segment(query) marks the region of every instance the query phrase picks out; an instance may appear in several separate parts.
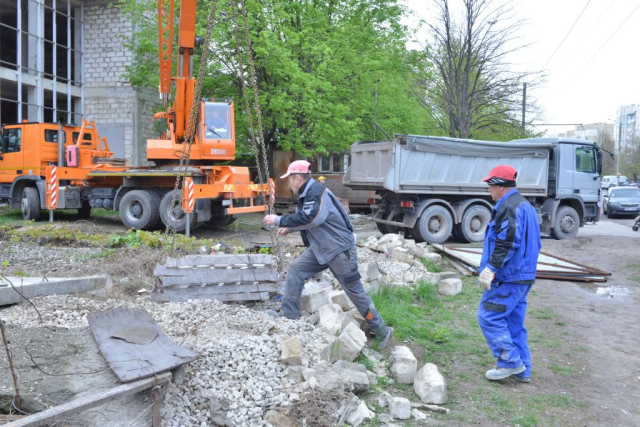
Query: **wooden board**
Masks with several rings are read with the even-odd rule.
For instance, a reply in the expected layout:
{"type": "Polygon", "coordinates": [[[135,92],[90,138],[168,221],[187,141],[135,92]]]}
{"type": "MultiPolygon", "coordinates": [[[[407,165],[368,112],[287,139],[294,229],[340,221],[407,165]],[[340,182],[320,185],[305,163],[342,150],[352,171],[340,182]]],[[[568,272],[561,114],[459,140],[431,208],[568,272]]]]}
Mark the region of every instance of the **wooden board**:
{"type": "Polygon", "coordinates": [[[168,338],[146,310],[137,308],[118,308],[106,311],[90,313],[88,319],[92,332],[101,352],[110,366],[121,382],[129,382],[161,373],[194,360],[198,355],[191,351],[179,346],[168,338]],[[149,328],[158,332],[157,336],[151,343],[144,345],[131,343],[111,336],[122,330],[129,330],[134,327],[149,328]]]}
{"type": "Polygon", "coordinates": [[[243,264],[258,264],[275,265],[275,260],[272,255],[254,254],[220,254],[218,255],[200,255],[186,256],[182,258],[168,258],[165,263],[165,267],[180,267],[187,266],[191,267],[196,266],[209,266],[243,264]]]}
{"type": "Polygon", "coordinates": [[[163,287],[181,285],[198,285],[202,284],[219,285],[220,283],[257,282],[262,282],[264,281],[273,282],[278,279],[278,275],[275,270],[267,269],[217,269],[213,270],[209,269],[167,269],[164,267],[156,267],[155,275],[160,276],[161,286],[163,287]]]}
{"type": "Polygon", "coordinates": [[[261,301],[259,300],[265,301],[269,299],[269,292],[238,293],[234,294],[219,294],[219,295],[202,292],[209,289],[211,287],[206,287],[202,288],[188,288],[177,290],[164,290],[161,292],[152,292],[150,295],[151,300],[159,302],[183,302],[192,299],[203,299],[216,300],[224,302],[261,301]]]}
{"type": "Polygon", "coordinates": [[[147,389],[155,386],[167,383],[171,380],[172,376],[169,372],[155,377],[140,380],[87,396],[72,401],[20,419],[8,424],[7,427],[32,427],[50,425],[55,425],[59,421],[65,422],[72,415],[94,407],[99,406],[113,400],[127,396],[147,389]]]}

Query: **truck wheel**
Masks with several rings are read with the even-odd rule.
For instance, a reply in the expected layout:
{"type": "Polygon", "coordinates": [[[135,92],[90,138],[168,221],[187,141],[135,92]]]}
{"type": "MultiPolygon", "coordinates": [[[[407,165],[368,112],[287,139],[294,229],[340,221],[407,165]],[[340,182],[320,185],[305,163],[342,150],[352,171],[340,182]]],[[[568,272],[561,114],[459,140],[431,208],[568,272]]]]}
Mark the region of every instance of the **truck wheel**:
{"type": "Polygon", "coordinates": [[[580,225],[580,220],[576,211],[572,208],[568,206],[561,206],[558,210],[555,217],[554,226],[551,230],[551,236],[558,240],[562,240],[572,238],[577,235],[580,225]]]}
{"type": "Polygon", "coordinates": [[[211,227],[218,228],[230,225],[231,224],[236,221],[237,218],[232,217],[234,216],[228,215],[224,215],[226,216],[216,217],[212,217],[207,221],[207,225],[211,227]]]}
{"type": "MultiPolygon", "coordinates": [[[[186,229],[186,215],[182,209],[182,190],[173,190],[164,195],[160,204],[160,216],[165,226],[176,232],[184,232],[186,229]]],[[[196,216],[195,212],[189,217],[191,218],[190,225],[190,229],[194,231],[196,224],[196,216]]]]}
{"type": "Polygon", "coordinates": [[[376,226],[377,228],[383,235],[388,234],[396,234],[400,231],[400,227],[391,226],[386,224],[376,222],[376,226]]]}
{"type": "Polygon", "coordinates": [[[82,207],[78,209],[77,210],[77,214],[78,218],[82,219],[86,219],[90,218],[90,214],[92,208],[88,201],[83,201],[82,203],[82,207]]]}
{"type": "Polygon", "coordinates": [[[441,205],[431,205],[422,214],[413,229],[414,235],[429,243],[443,243],[450,237],[453,227],[453,220],[449,211],[441,205]]]}
{"type": "Polygon", "coordinates": [[[39,218],[41,211],[40,199],[38,189],[34,187],[25,187],[23,190],[21,202],[21,210],[23,219],[27,221],[32,220],[36,220],[39,218]]]}
{"type": "Polygon", "coordinates": [[[157,222],[159,213],[158,198],[156,193],[144,190],[134,190],[125,194],[122,199],[119,207],[121,220],[126,227],[142,230],[147,230],[153,228],[157,222]]]}
{"type": "Polygon", "coordinates": [[[459,237],[466,243],[472,243],[481,242],[484,240],[486,228],[491,219],[491,212],[486,207],[479,205],[475,205],[466,209],[462,217],[461,223],[459,225],[459,237]]]}
{"type": "Polygon", "coordinates": [[[462,243],[469,243],[462,237],[461,230],[461,224],[454,224],[452,230],[452,234],[453,238],[462,243]]]}

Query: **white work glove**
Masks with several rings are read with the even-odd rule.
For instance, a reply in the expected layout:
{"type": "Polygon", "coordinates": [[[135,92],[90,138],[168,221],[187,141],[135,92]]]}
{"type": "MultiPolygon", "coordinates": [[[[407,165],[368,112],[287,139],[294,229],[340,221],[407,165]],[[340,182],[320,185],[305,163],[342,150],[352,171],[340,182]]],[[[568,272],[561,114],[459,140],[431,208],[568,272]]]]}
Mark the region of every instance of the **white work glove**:
{"type": "Polygon", "coordinates": [[[495,277],[495,273],[492,271],[487,267],[485,267],[485,268],[481,273],[478,280],[478,283],[480,290],[487,290],[487,291],[491,289],[491,285],[495,277]]]}

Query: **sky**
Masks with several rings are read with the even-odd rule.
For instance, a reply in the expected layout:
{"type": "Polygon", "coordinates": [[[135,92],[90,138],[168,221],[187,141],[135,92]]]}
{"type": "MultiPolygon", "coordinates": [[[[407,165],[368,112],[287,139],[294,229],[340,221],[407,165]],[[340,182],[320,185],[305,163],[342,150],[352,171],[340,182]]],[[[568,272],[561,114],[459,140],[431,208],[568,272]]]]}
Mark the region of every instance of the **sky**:
{"type": "MultiPolygon", "coordinates": [[[[548,77],[539,87],[527,88],[527,97],[535,98],[543,113],[541,123],[589,124],[599,122],[614,123],[618,106],[640,103],[640,54],[637,45],[640,40],[640,0],[514,0],[517,17],[526,21],[519,33],[522,44],[532,44],[509,60],[522,70],[532,71],[543,70],[548,77]]],[[[432,0],[404,0],[405,4],[416,14],[405,23],[415,29],[421,19],[433,23],[432,0]]],[[[574,128],[574,126],[539,126],[538,129],[553,135],[574,128]]],[[[463,0],[450,0],[452,11],[459,10],[463,0]]],[[[426,30],[420,30],[417,37],[422,40],[428,37],[426,30]]]]}

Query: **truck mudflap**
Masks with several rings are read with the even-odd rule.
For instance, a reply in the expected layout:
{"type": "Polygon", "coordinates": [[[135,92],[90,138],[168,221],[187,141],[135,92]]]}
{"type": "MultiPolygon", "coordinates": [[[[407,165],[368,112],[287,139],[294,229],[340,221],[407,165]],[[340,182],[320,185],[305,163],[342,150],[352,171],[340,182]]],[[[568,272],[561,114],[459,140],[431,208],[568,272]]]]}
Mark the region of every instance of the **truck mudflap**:
{"type": "Polygon", "coordinates": [[[233,215],[253,213],[260,212],[266,212],[268,209],[268,205],[256,205],[258,206],[238,207],[229,207],[225,209],[226,215],[233,215]]]}

